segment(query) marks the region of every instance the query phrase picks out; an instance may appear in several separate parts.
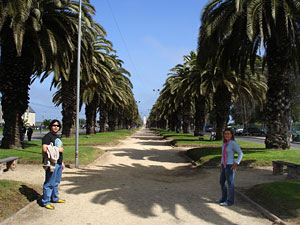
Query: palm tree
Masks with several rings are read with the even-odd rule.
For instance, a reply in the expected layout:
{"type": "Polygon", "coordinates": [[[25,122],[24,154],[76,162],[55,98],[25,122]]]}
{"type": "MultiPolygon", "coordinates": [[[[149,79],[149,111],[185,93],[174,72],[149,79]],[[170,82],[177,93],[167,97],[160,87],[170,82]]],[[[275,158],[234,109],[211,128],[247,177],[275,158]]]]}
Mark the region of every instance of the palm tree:
{"type": "Polygon", "coordinates": [[[265,142],[267,148],[280,148],[285,149],[290,147],[288,131],[289,131],[290,101],[291,96],[289,88],[291,68],[297,69],[300,61],[299,58],[300,39],[299,32],[299,18],[300,8],[298,0],[277,0],[271,1],[259,0],[255,1],[247,0],[234,1],[228,0],[212,0],[206,7],[202,16],[202,24],[199,37],[199,44],[200,48],[211,48],[203,58],[202,64],[205,64],[206,58],[212,58],[216,52],[222,52],[223,57],[220,65],[224,65],[228,66],[228,62],[237,71],[244,72],[249,61],[250,60],[252,70],[254,70],[257,53],[260,49],[264,50],[264,60],[267,66],[268,80],[268,85],[266,111],[266,122],[268,130],[265,142]],[[222,46],[222,51],[219,50],[220,46],[222,46]]]}
{"type": "Polygon", "coordinates": [[[5,148],[22,148],[21,133],[22,122],[21,117],[28,107],[29,96],[28,94],[31,78],[39,76],[43,73],[47,74],[54,70],[55,75],[60,74],[65,75],[71,55],[68,53],[74,48],[70,41],[76,28],[76,17],[70,12],[72,8],[72,2],[66,1],[51,1],[43,0],[28,1],[1,1],[0,6],[1,10],[0,21],[1,59],[0,70],[0,90],[2,94],[2,101],[3,115],[6,125],[3,133],[4,135],[1,146],[5,148]]]}
{"type": "MultiPolygon", "coordinates": [[[[106,64],[107,54],[105,54],[99,50],[99,44],[103,42],[107,44],[106,48],[110,48],[111,43],[105,39],[106,34],[104,28],[94,21],[93,20],[90,14],[94,14],[94,8],[89,4],[84,4],[83,11],[83,26],[81,52],[81,64],[80,62],[81,75],[80,79],[84,86],[89,83],[93,84],[100,82],[102,76],[109,76],[110,73],[109,68],[106,64]]],[[[77,47],[75,47],[73,54],[75,55],[70,67],[71,67],[68,76],[53,77],[53,82],[55,87],[59,87],[59,89],[55,95],[53,101],[58,105],[62,104],[63,126],[62,132],[63,136],[68,137],[76,135],[75,134],[76,104],[73,103],[76,102],[77,70],[77,60],[76,51],[77,47]]],[[[74,46],[77,46],[77,39],[73,39],[74,46]]],[[[105,51],[105,48],[101,49],[105,51]]]]}

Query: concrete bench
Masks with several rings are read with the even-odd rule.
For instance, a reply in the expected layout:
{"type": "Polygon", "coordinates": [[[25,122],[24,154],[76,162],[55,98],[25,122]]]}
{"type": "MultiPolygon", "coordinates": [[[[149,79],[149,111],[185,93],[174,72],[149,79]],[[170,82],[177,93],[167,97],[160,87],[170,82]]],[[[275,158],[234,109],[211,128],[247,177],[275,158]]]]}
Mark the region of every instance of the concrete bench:
{"type": "Polygon", "coordinates": [[[18,157],[9,157],[1,159],[0,160],[0,174],[3,173],[4,169],[4,168],[3,164],[6,163],[6,170],[8,171],[9,169],[14,170],[16,169],[18,157]]]}
{"type": "Polygon", "coordinates": [[[273,173],[274,175],[278,175],[283,174],[283,166],[287,166],[287,168],[288,178],[293,179],[297,179],[299,178],[300,170],[300,165],[288,162],[280,161],[272,161],[273,167],[273,173]]]}

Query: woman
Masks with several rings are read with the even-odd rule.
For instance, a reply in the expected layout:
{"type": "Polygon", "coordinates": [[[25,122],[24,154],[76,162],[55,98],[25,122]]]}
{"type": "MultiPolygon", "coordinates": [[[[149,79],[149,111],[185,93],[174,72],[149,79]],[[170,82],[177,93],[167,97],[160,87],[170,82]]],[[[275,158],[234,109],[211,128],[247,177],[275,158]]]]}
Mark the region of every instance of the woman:
{"type": "Polygon", "coordinates": [[[46,168],[45,181],[43,186],[43,190],[42,203],[45,208],[53,210],[54,206],[49,202],[60,203],[65,203],[65,200],[59,199],[58,194],[58,186],[61,180],[62,172],[64,168],[63,159],[63,144],[58,135],[58,132],[61,128],[61,124],[59,120],[53,120],[50,122],[49,129],[50,127],[50,132],[45,135],[42,140],[42,148],[43,154],[44,156],[47,152],[47,147],[51,142],[55,146],[59,148],[59,157],[56,164],[54,171],[51,171],[49,166],[47,170],[46,168]]]}
{"type": "Polygon", "coordinates": [[[234,141],[234,135],[231,129],[227,128],[226,128],[223,133],[222,157],[221,162],[221,169],[220,182],[222,193],[222,198],[216,201],[218,203],[222,206],[229,206],[233,204],[234,204],[234,177],[237,166],[240,162],[243,156],[243,153],[237,142],[234,141]],[[237,152],[238,156],[236,160],[234,160],[234,154],[237,152]],[[227,180],[228,186],[228,191],[225,183],[227,180]]]}

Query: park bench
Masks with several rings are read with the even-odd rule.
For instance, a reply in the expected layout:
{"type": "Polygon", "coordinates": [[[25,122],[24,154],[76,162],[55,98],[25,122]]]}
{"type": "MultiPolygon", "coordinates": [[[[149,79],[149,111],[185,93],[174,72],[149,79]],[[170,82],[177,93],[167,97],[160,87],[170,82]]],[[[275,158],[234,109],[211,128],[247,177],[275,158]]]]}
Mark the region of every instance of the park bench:
{"type": "Polygon", "coordinates": [[[9,157],[1,159],[0,160],[0,174],[3,173],[4,169],[4,168],[3,164],[6,163],[6,170],[8,171],[9,169],[14,170],[16,169],[18,157],[9,157]]]}
{"type": "Polygon", "coordinates": [[[288,178],[293,179],[298,179],[299,177],[300,169],[300,165],[288,162],[280,161],[272,161],[273,167],[273,173],[274,175],[278,175],[283,174],[283,166],[287,166],[287,172],[288,178]]]}

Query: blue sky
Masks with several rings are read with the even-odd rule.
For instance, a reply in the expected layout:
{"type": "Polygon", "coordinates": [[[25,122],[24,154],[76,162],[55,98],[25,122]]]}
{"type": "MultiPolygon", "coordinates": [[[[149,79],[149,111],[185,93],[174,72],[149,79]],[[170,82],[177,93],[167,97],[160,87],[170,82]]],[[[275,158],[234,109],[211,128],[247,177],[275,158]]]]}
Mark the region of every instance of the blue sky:
{"type": "MultiPolygon", "coordinates": [[[[152,90],[162,89],[170,69],[176,65],[183,62],[183,56],[189,54],[189,52],[197,49],[197,39],[199,31],[201,14],[204,6],[209,0],[189,0],[185,1],[175,0],[154,0],[150,1],[142,0],[90,0],[91,4],[95,6],[96,12],[94,19],[103,26],[107,33],[107,39],[111,41],[120,59],[124,61],[123,67],[131,73],[130,79],[134,86],[133,90],[136,101],[139,101],[138,105],[140,114],[148,116],[149,111],[156,100],[158,93],[152,90]]],[[[38,80],[31,86],[30,95],[30,105],[36,112],[36,121],[40,121],[43,119],[52,119],[56,118],[61,119],[61,107],[55,107],[52,101],[52,96],[55,90],[49,91],[51,77],[42,84],[38,80]]],[[[84,109],[81,110],[80,117],[85,119],[84,109]]]]}

